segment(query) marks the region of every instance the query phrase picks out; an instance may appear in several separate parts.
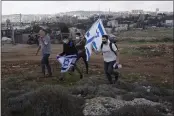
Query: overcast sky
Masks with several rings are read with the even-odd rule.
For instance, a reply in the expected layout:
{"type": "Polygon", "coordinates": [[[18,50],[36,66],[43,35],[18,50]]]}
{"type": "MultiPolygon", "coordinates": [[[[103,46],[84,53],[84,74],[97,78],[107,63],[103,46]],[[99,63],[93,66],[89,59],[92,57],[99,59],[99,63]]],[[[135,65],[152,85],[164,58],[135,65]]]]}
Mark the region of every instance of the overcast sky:
{"type": "Polygon", "coordinates": [[[2,1],[2,13],[3,15],[12,14],[20,14],[18,13],[25,14],[53,14],[61,12],[74,11],[80,10],[89,11],[99,11],[97,10],[104,11],[109,11],[109,9],[110,7],[110,11],[130,11],[134,9],[141,9],[147,11],[155,11],[156,8],[159,8],[160,11],[173,11],[173,1],[2,1]]]}

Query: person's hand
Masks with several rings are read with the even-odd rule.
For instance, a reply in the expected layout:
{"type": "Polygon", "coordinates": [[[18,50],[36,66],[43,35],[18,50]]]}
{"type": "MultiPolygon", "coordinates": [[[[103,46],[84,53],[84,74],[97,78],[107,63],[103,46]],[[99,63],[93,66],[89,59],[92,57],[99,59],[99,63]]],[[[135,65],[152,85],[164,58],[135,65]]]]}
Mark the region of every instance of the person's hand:
{"type": "Polygon", "coordinates": [[[119,62],[119,61],[117,61],[116,63],[118,66],[119,62]]]}
{"type": "Polygon", "coordinates": [[[93,51],[97,56],[99,53],[99,52],[95,50],[93,51]]]}
{"type": "Polygon", "coordinates": [[[57,55],[57,59],[61,58],[60,57],[60,55],[57,55]]]}
{"type": "Polygon", "coordinates": [[[80,54],[84,51],[80,50],[79,49],[78,54],[80,54]]]}
{"type": "Polygon", "coordinates": [[[97,51],[92,47],[92,51],[95,52],[97,51]]]}
{"type": "Polygon", "coordinates": [[[80,46],[80,42],[76,44],[76,46],[80,46]]]}

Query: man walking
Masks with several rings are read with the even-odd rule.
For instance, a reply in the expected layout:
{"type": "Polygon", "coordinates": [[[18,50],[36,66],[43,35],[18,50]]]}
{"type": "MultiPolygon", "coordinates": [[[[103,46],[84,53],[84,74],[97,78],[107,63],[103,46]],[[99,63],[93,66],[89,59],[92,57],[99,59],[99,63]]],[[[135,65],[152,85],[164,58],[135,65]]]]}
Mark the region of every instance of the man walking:
{"type": "Polygon", "coordinates": [[[102,42],[101,47],[100,49],[103,55],[104,61],[104,70],[107,78],[110,84],[113,84],[112,76],[114,75],[115,79],[115,83],[118,79],[118,77],[119,73],[113,70],[114,68],[118,68],[119,61],[118,50],[115,44],[109,41],[108,36],[109,35],[103,35],[102,38],[102,42]]]}
{"type": "Polygon", "coordinates": [[[41,29],[39,32],[40,37],[39,40],[39,44],[40,42],[39,47],[36,54],[37,55],[41,48],[42,56],[41,63],[42,67],[42,71],[44,78],[45,76],[45,65],[47,68],[48,72],[48,76],[51,77],[52,75],[51,68],[49,62],[49,58],[51,51],[51,44],[50,37],[48,35],[46,30],[45,29],[41,29]]]}
{"type": "MultiPolygon", "coordinates": [[[[63,42],[63,52],[59,54],[57,58],[59,58],[63,56],[66,57],[64,56],[69,56],[73,55],[77,56],[78,52],[77,54],[77,50],[73,41],[68,39],[68,37],[64,37],[63,42]]],[[[73,69],[76,69],[80,76],[80,79],[84,78],[83,77],[83,76],[80,70],[75,63],[76,61],[76,57],[72,62],[71,64],[73,65],[73,69]]],[[[64,73],[61,73],[61,77],[59,79],[60,81],[64,80],[64,73]]]]}
{"type": "Polygon", "coordinates": [[[82,58],[85,64],[86,70],[86,74],[88,74],[88,66],[89,68],[88,63],[86,59],[87,58],[85,48],[86,40],[83,36],[82,38],[80,33],[76,33],[76,40],[75,40],[77,51],[78,49],[78,56],[76,62],[77,63],[80,58],[82,58]]]}

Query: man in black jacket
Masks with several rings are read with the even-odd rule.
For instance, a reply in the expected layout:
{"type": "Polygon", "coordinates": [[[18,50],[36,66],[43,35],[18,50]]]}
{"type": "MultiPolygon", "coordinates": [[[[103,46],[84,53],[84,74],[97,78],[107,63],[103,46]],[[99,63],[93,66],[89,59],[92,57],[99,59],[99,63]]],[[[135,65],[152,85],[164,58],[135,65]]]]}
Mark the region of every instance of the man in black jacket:
{"type": "Polygon", "coordinates": [[[76,33],[76,37],[75,41],[76,45],[75,45],[77,49],[78,52],[78,56],[76,62],[77,64],[77,61],[81,58],[82,58],[85,64],[86,70],[86,74],[88,74],[88,66],[89,68],[87,60],[85,59],[87,59],[85,47],[86,42],[86,38],[85,37],[81,37],[81,34],[80,33],[76,33]]]}
{"type": "MultiPolygon", "coordinates": [[[[60,55],[59,53],[59,56],[62,56],[67,55],[65,56],[70,55],[77,55],[78,53],[78,52],[75,46],[73,41],[68,39],[68,37],[64,37],[63,42],[63,51],[60,55]]],[[[83,76],[80,70],[75,63],[75,61],[73,65],[75,66],[73,66],[75,70],[76,68],[77,71],[80,75],[80,79],[84,78],[83,77],[83,76]]],[[[63,80],[64,75],[63,74],[65,73],[62,73],[61,78],[60,76],[60,80],[63,80]]]]}

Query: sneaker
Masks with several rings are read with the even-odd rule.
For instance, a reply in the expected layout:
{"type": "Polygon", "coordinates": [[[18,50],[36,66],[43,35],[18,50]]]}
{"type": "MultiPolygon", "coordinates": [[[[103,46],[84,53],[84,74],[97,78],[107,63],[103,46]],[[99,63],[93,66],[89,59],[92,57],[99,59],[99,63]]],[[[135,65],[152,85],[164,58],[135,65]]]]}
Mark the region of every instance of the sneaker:
{"type": "Polygon", "coordinates": [[[113,84],[113,81],[108,82],[111,84],[113,84]]]}
{"type": "Polygon", "coordinates": [[[58,81],[64,81],[64,78],[62,77],[58,79],[60,80],[58,81]]]}
{"type": "Polygon", "coordinates": [[[114,80],[115,84],[118,80],[118,76],[115,76],[115,82],[114,80]]]}
{"type": "Polygon", "coordinates": [[[83,77],[82,73],[80,76],[80,79],[84,78],[83,77]]]}
{"type": "Polygon", "coordinates": [[[46,77],[52,77],[52,74],[47,74],[46,77]]]}

